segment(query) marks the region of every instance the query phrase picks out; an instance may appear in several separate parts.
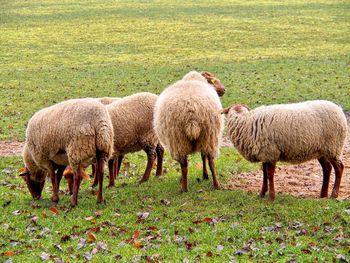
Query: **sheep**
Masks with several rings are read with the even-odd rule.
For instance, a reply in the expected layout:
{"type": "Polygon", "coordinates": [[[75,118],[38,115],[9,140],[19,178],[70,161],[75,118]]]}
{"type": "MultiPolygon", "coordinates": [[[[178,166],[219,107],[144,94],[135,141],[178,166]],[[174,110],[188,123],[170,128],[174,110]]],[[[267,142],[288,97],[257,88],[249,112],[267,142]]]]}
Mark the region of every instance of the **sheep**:
{"type": "Polygon", "coordinates": [[[263,170],[263,183],[260,197],[264,197],[269,187],[269,198],[273,201],[275,197],[274,182],[274,173],[277,160],[292,163],[300,163],[317,158],[323,170],[323,182],[320,194],[321,198],[328,196],[328,189],[330,173],[333,165],[335,172],[335,182],[331,197],[334,198],[338,197],[339,189],[344,166],[340,158],[342,154],[347,132],[347,122],[344,114],[341,108],[332,102],[323,100],[317,100],[298,103],[263,106],[250,110],[244,105],[234,105],[222,111],[227,114],[228,132],[229,136],[234,146],[245,159],[252,162],[262,162],[263,170]]]}
{"type": "Polygon", "coordinates": [[[188,167],[187,155],[200,151],[202,156],[203,164],[203,178],[207,177],[206,160],[208,160],[213,179],[213,185],[215,189],[220,189],[220,185],[217,179],[214,164],[214,159],[219,153],[219,144],[222,134],[224,123],[224,119],[220,112],[222,108],[219,97],[225,93],[225,89],[220,80],[216,79],[212,73],[192,71],[185,75],[182,79],[167,87],[160,95],[155,105],[154,122],[154,127],[157,135],[161,143],[169,150],[172,157],[180,163],[181,167],[181,189],[184,193],[188,191],[187,179],[188,167]]]}
{"type": "Polygon", "coordinates": [[[157,156],[157,165],[156,176],[160,176],[162,173],[162,168],[164,149],[159,143],[153,127],[153,113],[155,104],[158,96],[154,94],[146,92],[141,92],[125,97],[106,106],[112,122],[114,131],[114,151],[112,159],[116,161],[116,166],[110,168],[114,171],[110,175],[110,187],[115,185],[115,177],[119,172],[121,163],[124,155],[130,153],[142,150],[146,152],[148,160],[145,172],[140,182],[144,182],[148,180],[155,159],[157,156]]]}
{"type": "Polygon", "coordinates": [[[26,132],[26,151],[23,156],[26,167],[29,172],[20,174],[25,177],[28,187],[34,198],[40,198],[45,178],[37,170],[32,168],[32,163],[28,161],[27,155],[29,154],[37,167],[41,170],[48,172],[52,181],[53,191],[52,202],[57,203],[59,199],[58,194],[59,183],[61,175],[55,175],[55,169],[69,165],[73,168],[74,174],[73,193],[71,199],[71,205],[76,207],[79,188],[79,183],[82,176],[83,165],[91,163],[95,161],[97,164],[97,175],[99,182],[99,191],[97,199],[99,203],[103,202],[102,188],[104,164],[111,156],[113,148],[113,127],[106,107],[99,102],[93,99],[71,99],[46,108],[39,111],[29,120],[26,132]],[[32,186],[36,187],[34,194],[31,190],[32,186]]]}

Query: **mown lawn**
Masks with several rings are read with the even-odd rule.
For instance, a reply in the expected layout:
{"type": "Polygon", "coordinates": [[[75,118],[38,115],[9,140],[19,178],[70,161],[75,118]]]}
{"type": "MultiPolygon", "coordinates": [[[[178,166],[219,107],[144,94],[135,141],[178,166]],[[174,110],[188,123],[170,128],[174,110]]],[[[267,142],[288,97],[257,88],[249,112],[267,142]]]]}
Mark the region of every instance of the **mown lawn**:
{"type": "MultiPolygon", "coordinates": [[[[238,102],[254,107],[264,104],[302,101],[308,99],[328,99],[340,104],[346,111],[350,110],[349,64],[350,44],[350,2],[337,0],[247,1],[141,1],[73,0],[55,1],[51,0],[13,1],[0,0],[0,139],[24,140],[26,123],[32,114],[41,108],[69,98],[111,96],[123,96],[141,91],[161,92],[167,85],[179,79],[190,70],[207,70],[215,73],[228,90],[222,100],[224,106],[238,102]]],[[[202,183],[199,156],[191,158],[189,193],[179,193],[179,166],[168,157],[165,166],[168,171],[164,178],[151,178],[150,182],[140,185],[136,181],[144,170],[145,156],[137,153],[129,156],[124,165],[123,175],[115,188],[105,190],[106,206],[96,205],[94,194],[86,181],[80,193],[78,208],[70,209],[68,195],[63,191],[57,210],[50,210],[50,182],[42,200],[33,203],[24,184],[17,175],[22,163],[21,157],[0,158],[0,262],[36,262],[46,260],[71,262],[91,260],[95,262],[123,261],[202,262],[248,262],[315,262],[350,261],[350,202],[325,199],[301,199],[279,194],[274,203],[259,199],[256,194],[239,191],[211,191],[211,181],[202,183]]],[[[224,149],[216,164],[223,186],[233,172],[257,169],[256,165],[246,163],[233,149],[224,149]]],[[[63,182],[61,189],[65,190],[67,186],[63,182]]]]}

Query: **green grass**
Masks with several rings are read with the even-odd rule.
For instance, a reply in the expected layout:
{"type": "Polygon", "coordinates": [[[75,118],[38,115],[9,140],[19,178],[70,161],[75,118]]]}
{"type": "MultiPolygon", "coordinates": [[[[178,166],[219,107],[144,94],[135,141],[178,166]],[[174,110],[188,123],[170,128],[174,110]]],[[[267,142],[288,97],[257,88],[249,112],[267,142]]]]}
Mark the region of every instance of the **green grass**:
{"type": "MultiPolygon", "coordinates": [[[[12,258],[19,262],[37,262],[45,251],[52,259],[58,258],[67,262],[84,261],[84,253],[90,253],[101,241],[107,250],[101,250],[92,257],[93,262],[111,262],[120,256],[123,263],[140,258],[143,263],[151,258],[165,262],[180,262],[187,258],[191,263],[199,258],[204,262],[227,262],[233,259],[240,262],[252,261],[265,262],[285,262],[289,260],[306,261],[330,262],[339,255],[349,258],[350,228],[349,202],[326,199],[301,199],[279,194],[273,204],[266,199],[259,199],[257,193],[248,193],[241,191],[211,191],[211,182],[201,182],[201,168],[199,156],[190,158],[189,193],[180,193],[178,165],[166,156],[165,167],[169,172],[162,178],[151,177],[149,182],[139,185],[135,180],[142,174],[145,162],[143,154],[129,155],[125,161],[128,165],[122,167],[122,175],[115,188],[105,190],[106,205],[97,205],[95,197],[85,180],[80,192],[78,208],[70,209],[65,181],[61,185],[61,192],[57,215],[50,211],[51,186],[48,182],[42,200],[33,202],[25,185],[17,171],[22,164],[21,158],[2,158],[0,176],[1,190],[0,197],[2,208],[0,220],[0,251],[3,255],[10,252],[15,254],[12,258]],[[146,212],[150,215],[145,219],[140,221],[137,214],[146,212]],[[90,241],[87,233],[90,229],[97,239],[90,241]],[[86,246],[78,248],[81,238],[86,239],[86,246]],[[136,232],[140,230],[138,238],[131,239],[136,232]],[[101,216],[96,216],[95,212],[100,210],[101,216]]],[[[244,161],[237,162],[240,158],[234,150],[225,148],[217,164],[220,181],[224,184],[229,178],[229,174],[234,171],[246,171],[256,167],[244,161]]]]}
{"type": "MultiPolygon", "coordinates": [[[[337,0],[289,1],[258,0],[244,1],[124,1],[90,0],[38,1],[0,1],[0,140],[9,139],[24,140],[26,123],[35,111],[63,100],[78,97],[123,96],[142,91],[160,92],[169,84],[179,79],[191,69],[213,71],[228,89],[222,100],[224,106],[239,102],[254,107],[265,104],[303,101],[309,99],[328,99],[340,104],[346,111],[350,110],[349,64],[350,44],[350,2],[337,0]]],[[[125,161],[131,163],[115,188],[105,190],[106,206],[95,205],[96,200],[85,182],[79,196],[79,206],[73,209],[69,209],[69,196],[63,191],[56,216],[49,210],[51,190],[48,182],[43,199],[33,204],[29,194],[17,171],[22,165],[21,158],[0,158],[0,262],[11,258],[15,262],[38,262],[43,252],[69,262],[84,261],[84,253],[91,252],[101,240],[108,248],[93,255],[92,262],[108,262],[121,257],[121,261],[148,261],[177,262],[211,261],[222,262],[236,261],[283,262],[294,259],[299,262],[331,262],[342,256],[350,258],[349,201],[338,201],[326,199],[301,199],[279,194],[274,203],[259,199],[256,192],[251,194],[241,191],[210,191],[211,182],[196,181],[201,177],[199,156],[190,159],[190,192],[181,194],[179,190],[179,166],[168,158],[165,166],[169,172],[161,179],[152,177],[149,183],[138,185],[135,179],[143,173],[145,162],[144,154],[133,154],[125,161]],[[87,230],[92,230],[97,240],[89,242],[81,249],[76,248],[81,238],[88,239],[87,230]],[[142,222],[137,222],[138,212],[150,212],[149,216],[142,222]],[[141,236],[130,240],[137,229],[141,236]],[[100,209],[103,215],[96,217],[94,213],[100,209]],[[84,220],[93,215],[95,221],[84,220]],[[161,200],[170,201],[168,205],[162,204],[161,200]],[[208,222],[194,223],[207,218],[208,222]]],[[[232,173],[257,169],[257,166],[244,161],[234,150],[224,149],[216,163],[220,181],[225,184],[232,173]]],[[[64,182],[60,189],[67,189],[64,182]]]]}

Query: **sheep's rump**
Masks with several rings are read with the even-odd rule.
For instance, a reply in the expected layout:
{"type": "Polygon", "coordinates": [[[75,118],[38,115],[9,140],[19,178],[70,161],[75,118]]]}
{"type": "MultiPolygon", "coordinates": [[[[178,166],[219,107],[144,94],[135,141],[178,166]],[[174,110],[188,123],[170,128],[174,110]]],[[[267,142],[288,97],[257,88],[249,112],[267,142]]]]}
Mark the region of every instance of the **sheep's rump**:
{"type": "Polygon", "coordinates": [[[183,81],[181,80],[164,90],[157,101],[155,111],[154,126],[158,137],[163,145],[168,148],[173,158],[179,161],[187,155],[195,152],[202,151],[209,156],[214,158],[219,154],[219,141],[221,137],[223,126],[223,118],[220,113],[222,107],[218,96],[211,86],[205,83],[198,81],[183,81]]]}
{"type": "Polygon", "coordinates": [[[97,150],[103,152],[109,157],[112,151],[113,131],[111,122],[106,107],[99,102],[93,99],[72,99],[52,106],[39,111],[29,121],[26,134],[28,147],[35,161],[39,165],[49,160],[61,165],[70,165],[75,166],[80,163],[89,163],[96,155],[97,150]]]}
{"type": "Polygon", "coordinates": [[[122,98],[108,105],[107,108],[111,118],[115,136],[114,137],[114,155],[124,154],[141,150],[148,146],[156,146],[158,142],[158,139],[155,133],[153,126],[154,107],[158,96],[154,94],[146,92],[142,92],[122,98]]]}
{"type": "Polygon", "coordinates": [[[234,145],[243,156],[250,161],[275,161],[277,160],[297,163],[321,157],[330,158],[339,158],[342,153],[347,131],[347,124],[345,116],[341,108],[333,103],[326,101],[309,101],[301,103],[275,105],[259,107],[242,115],[228,115],[228,129],[229,135],[234,145]]]}

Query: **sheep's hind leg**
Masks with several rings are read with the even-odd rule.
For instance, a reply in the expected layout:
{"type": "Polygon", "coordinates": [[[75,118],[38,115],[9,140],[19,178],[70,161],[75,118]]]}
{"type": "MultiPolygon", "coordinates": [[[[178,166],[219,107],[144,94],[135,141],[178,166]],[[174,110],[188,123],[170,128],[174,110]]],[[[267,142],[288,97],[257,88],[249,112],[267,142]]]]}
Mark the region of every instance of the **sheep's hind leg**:
{"type": "Polygon", "coordinates": [[[259,196],[262,198],[263,198],[268,190],[268,180],[267,167],[267,163],[263,163],[262,165],[263,171],[263,180],[262,189],[259,196]]]}
{"type": "Polygon", "coordinates": [[[120,169],[124,155],[119,155],[117,161],[118,162],[115,162],[114,178],[115,180],[119,175],[120,169]]]}
{"type": "Polygon", "coordinates": [[[184,192],[188,192],[188,182],[187,178],[188,172],[188,163],[187,156],[186,156],[180,161],[179,162],[181,166],[181,181],[180,179],[181,185],[181,191],[184,192]]]}
{"type": "Polygon", "coordinates": [[[334,168],[335,172],[335,180],[333,189],[331,195],[332,198],[337,198],[339,193],[339,189],[343,172],[344,168],[344,167],[343,163],[339,160],[335,159],[332,159],[331,162],[334,168]]]}
{"type": "Polygon", "coordinates": [[[205,153],[201,152],[202,163],[203,167],[203,179],[205,180],[209,180],[209,178],[207,168],[206,162],[207,160],[207,155],[206,157],[205,153]]]}
{"type": "Polygon", "coordinates": [[[103,182],[104,170],[105,160],[107,160],[105,153],[97,151],[96,156],[97,162],[96,160],[97,166],[96,171],[96,175],[98,178],[98,182],[99,186],[97,198],[97,203],[104,203],[103,194],[103,182]]]}
{"type": "Polygon", "coordinates": [[[268,185],[269,191],[269,197],[272,202],[275,198],[274,180],[275,164],[276,163],[266,163],[266,168],[268,180],[269,187],[268,185]]]}
{"type": "Polygon", "coordinates": [[[156,176],[160,176],[162,175],[163,167],[164,148],[163,147],[159,142],[156,147],[157,163],[157,165],[156,176]]]}
{"type": "Polygon", "coordinates": [[[108,162],[109,176],[109,183],[108,187],[112,187],[115,186],[115,180],[114,176],[116,167],[115,166],[116,161],[112,159],[111,158],[108,162]]]}
{"type": "Polygon", "coordinates": [[[212,157],[208,157],[209,162],[209,166],[212,174],[213,180],[213,185],[214,189],[220,190],[221,188],[219,183],[217,179],[214,163],[214,159],[212,157]]]}
{"type": "Polygon", "coordinates": [[[318,159],[323,171],[323,181],[321,190],[320,197],[323,198],[328,196],[328,189],[329,185],[330,175],[332,168],[332,166],[330,162],[324,158],[322,157],[323,158],[318,159]]]}
{"type": "Polygon", "coordinates": [[[150,175],[154,162],[156,158],[156,154],[155,147],[148,147],[150,146],[146,147],[145,151],[147,155],[147,159],[148,159],[146,168],[145,172],[143,176],[139,182],[141,183],[147,181],[149,179],[150,175]]]}

